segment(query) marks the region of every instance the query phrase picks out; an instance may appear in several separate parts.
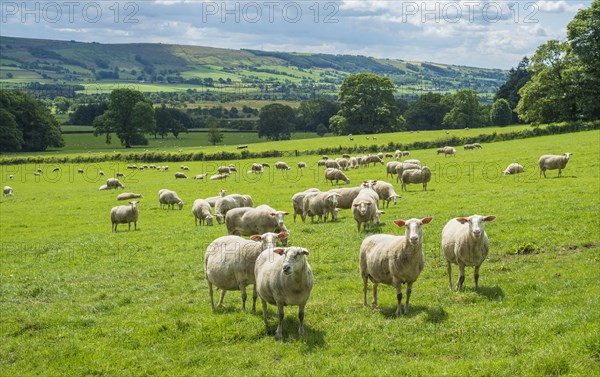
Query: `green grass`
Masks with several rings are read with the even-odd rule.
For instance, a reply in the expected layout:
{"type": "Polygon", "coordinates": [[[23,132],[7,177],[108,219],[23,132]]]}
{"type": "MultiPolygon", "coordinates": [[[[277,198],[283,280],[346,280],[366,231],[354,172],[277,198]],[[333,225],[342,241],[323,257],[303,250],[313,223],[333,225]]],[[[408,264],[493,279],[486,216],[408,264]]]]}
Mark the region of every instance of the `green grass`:
{"type": "MultiPolygon", "coordinates": [[[[269,306],[269,328],[266,334],[259,308],[257,315],[241,312],[240,292],[228,292],[224,309],[212,314],[203,273],[203,252],[210,241],[227,233],[223,225],[195,228],[189,205],[197,198],[215,195],[219,189],[252,195],[256,204],[264,203],[291,212],[291,194],[310,187],[329,189],[315,163],[321,156],[286,157],[291,166],[301,159],[310,164],[302,176],[294,168],[285,176],[273,170],[258,178],[241,173],[224,182],[173,179],[180,163],[170,163],[170,173],[151,171],[128,173],[124,163],[58,165],[61,173],[52,173],[53,165],[1,166],[0,180],[16,189],[14,197],[0,199],[0,314],[0,368],[4,375],[322,375],[479,375],[483,376],[558,375],[600,375],[599,295],[600,267],[600,131],[594,131],[485,144],[480,151],[459,151],[455,158],[438,157],[433,149],[411,151],[411,156],[427,162],[434,174],[427,193],[414,184],[383,216],[381,228],[368,232],[399,234],[403,231],[392,224],[392,219],[433,216],[433,222],[424,227],[425,269],[414,286],[409,314],[394,319],[395,297],[392,287],[380,286],[380,310],[362,307],[362,284],[358,270],[358,248],[366,234],[357,235],[355,223],[347,209],[336,223],[303,223],[285,219],[291,234],[290,244],[307,247],[316,282],[306,309],[306,338],[298,338],[296,308],[286,308],[283,341],[273,340],[277,311],[269,306]],[[490,256],[481,269],[480,290],[474,291],[472,269],[468,269],[464,292],[448,292],[445,262],[440,250],[441,229],[451,217],[474,214],[497,215],[497,220],[485,226],[490,239],[490,256]],[[109,213],[117,193],[96,190],[104,181],[96,176],[98,168],[106,172],[125,171],[126,191],[143,193],[137,231],[128,232],[122,224],[115,235],[110,232],[109,213]],[[540,154],[568,152],[575,153],[559,180],[553,170],[547,179],[540,179],[535,165],[540,154]],[[176,190],[186,203],[182,211],[159,210],[156,192],[166,187],[176,190]],[[525,166],[526,174],[502,177],[499,171],[515,160],[525,166]],[[45,170],[41,178],[32,175],[38,166],[45,170]],[[87,169],[84,175],[77,174],[78,167],[87,169]]],[[[347,172],[353,185],[365,179],[386,179],[382,165],[347,172]]],[[[220,162],[188,162],[192,174],[215,170],[220,162]]],[[[251,161],[222,161],[239,164],[239,172],[246,171],[251,161]]],[[[313,140],[314,145],[332,143],[325,138],[313,140]]]]}

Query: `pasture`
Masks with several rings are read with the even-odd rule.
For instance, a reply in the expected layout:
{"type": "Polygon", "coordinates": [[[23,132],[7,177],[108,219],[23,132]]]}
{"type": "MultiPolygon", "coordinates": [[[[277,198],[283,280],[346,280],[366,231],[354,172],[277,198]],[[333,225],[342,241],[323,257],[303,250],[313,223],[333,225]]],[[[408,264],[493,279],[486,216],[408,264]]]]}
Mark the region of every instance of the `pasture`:
{"type": "MultiPolygon", "coordinates": [[[[169,172],[126,170],[126,163],[0,166],[1,182],[14,188],[14,197],[0,199],[0,314],[0,370],[7,375],[370,375],[461,375],[502,376],[529,375],[600,375],[600,216],[600,131],[584,132],[486,144],[482,150],[464,151],[459,147],[456,157],[437,156],[434,149],[411,151],[410,157],[426,162],[434,174],[426,192],[411,184],[403,194],[381,165],[347,171],[352,187],[369,178],[391,181],[403,198],[386,209],[379,227],[358,235],[350,210],[339,211],[339,221],[332,223],[293,222],[291,214],[285,220],[290,233],[289,244],[307,247],[316,282],[306,308],[304,339],[297,335],[297,307],[286,307],[282,342],[275,340],[276,308],[269,305],[269,328],[266,334],[259,304],[256,315],[241,310],[240,291],[227,292],[224,308],[211,312],[203,268],[203,254],[210,241],[227,233],[224,225],[195,226],[190,204],[196,199],[216,195],[222,187],[230,193],[251,194],[256,205],[266,203],[277,209],[292,212],[291,195],[311,187],[330,189],[316,163],[320,156],[284,157],[293,169],[285,173],[270,168],[261,177],[245,174],[252,162],[276,162],[272,160],[222,161],[238,165],[238,172],[225,181],[195,181],[192,175],[215,170],[220,162],[187,162],[189,180],[174,180],[180,163],[169,163],[169,172]],[[358,267],[359,245],[367,235],[377,233],[404,234],[391,220],[433,216],[433,221],[423,227],[425,268],[413,288],[408,314],[395,318],[396,299],[393,287],[379,285],[379,309],[363,307],[362,283],[358,267]],[[450,218],[474,214],[498,216],[486,226],[491,252],[480,271],[479,290],[474,289],[472,268],[468,268],[463,292],[448,291],[445,259],[441,251],[441,229],[450,218]],[[143,193],[137,232],[119,224],[118,233],[111,233],[109,214],[119,192],[97,190],[117,170],[125,173],[126,192],[143,193]],[[561,178],[549,170],[547,179],[539,178],[536,159],[544,153],[574,153],[561,178]],[[156,192],[164,187],[177,191],[185,203],[183,210],[160,210],[156,192]],[[511,162],[520,162],[527,172],[514,176],[501,176],[501,171],[511,162]],[[310,166],[299,174],[296,162],[305,161],[310,166]],[[96,176],[100,168],[108,174],[104,178],[96,176]],[[33,174],[38,167],[45,171],[40,177],[33,174]]],[[[312,150],[330,139],[314,139],[312,150]]],[[[279,149],[281,144],[270,143],[263,148],[279,149]]]]}

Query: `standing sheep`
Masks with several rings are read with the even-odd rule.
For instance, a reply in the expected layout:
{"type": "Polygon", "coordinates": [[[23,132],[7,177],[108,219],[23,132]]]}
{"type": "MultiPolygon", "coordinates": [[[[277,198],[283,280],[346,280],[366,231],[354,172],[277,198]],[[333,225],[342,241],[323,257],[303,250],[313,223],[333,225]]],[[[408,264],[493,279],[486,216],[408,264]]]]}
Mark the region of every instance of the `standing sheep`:
{"type": "Polygon", "coordinates": [[[447,267],[450,291],[452,288],[452,264],[458,264],[460,271],[456,289],[461,290],[465,277],[464,270],[466,266],[474,266],[475,289],[478,289],[479,270],[481,265],[487,257],[489,246],[488,238],[484,228],[484,222],[490,222],[495,220],[496,216],[485,216],[473,215],[467,218],[461,217],[452,219],[444,227],[442,233],[442,248],[447,261],[447,267]]]}
{"type": "Polygon", "coordinates": [[[561,177],[562,170],[566,167],[572,153],[565,153],[562,155],[543,155],[540,157],[538,162],[540,171],[540,178],[543,174],[546,179],[546,170],[554,170],[558,169],[558,177],[561,177]]]}
{"type": "Polygon", "coordinates": [[[402,173],[402,185],[401,187],[402,191],[407,191],[407,184],[414,184],[423,183],[423,191],[427,191],[427,184],[431,178],[431,171],[426,165],[420,169],[416,169],[406,170],[402,173]]]}
{"type": "Polygon", "coordinates": [[[211,197],[205,199],[210,205],[210,206],[214,208],[217,200],[225,196],[225,194],[226,190],[222,189],[219,192],[219,196],[211,197]]]}
{"type": "Polygon", "coordinates": [[[333,168],[327,168],[325,171],[325,177],[326,181],[330,180],[333,186],[333,184],[334,179],[336,182],[336,184],[339,184],[339,181],[342,180],[347,183],[350,183],[350,180],[341,170],[333,168]]]}
{"type": "Polygon", "coordinates": [[[178,196],[176,192],[171,190],[165,189],[160,189],[159,192],[159,198],[160,208],[163,209],[165,205],[169,208],[174,209],[174,205],[177,204],[180,210],[183,208],[184,204],[182,200],[178,196]]]}
{"type": "Polygon", "coordinates": [[[382,202],[382,208],[389,207],[389,202],[392,200],[395,206],[397,203],[397,199],[401,197],[396,193],[394,188],[392,184],[388,182],[378,180],[373,183],[372,187],[374,191],[378,194],[379,198],[382,202]]]}
{"type": "Polygon", "coordinates": [[[306,215],[311,217],[311,222],[314,221],[314,216],[318,216],[319,221],[324,220],[326,223],[329,212],[333,215],[333,210],[337,207],[339,194],[338,193],[322,192],[318,192],[313,195],[305,195],[303,203],[303,221],[306,215]]]}
{"type": "Polygon", "coordinates": [[[125,188],[125,184],[124,186],[117,178],[109,178],[108,180],[107,178],[106,184],[109,189],[115,189],[119,187],[123,189],[125,188]]]}
{"type": "Polygon", "coordinates": [[[131,222],[134,222],[134,230],[138,229],[137,228],[137,221],[139,217],[139,213],[137,205],[140,201],[129,201],[130,206],[116,206],[111,209],[111,230],[116,233],[117,229],[117,225],[127,223],[128,226],[129,231],[131,222]]]}
{"type": "Polygon", "coordinates": [[[255,272],[257,292],[261,299],[265,327],[268,328],[267,313],[267,303],[278,306],[278,326],[276,332],[276,337],[281,339],[285,306],[299,306],[298,316],[299,322],[299,335],[304,336],[304,310],[312,289],[314,280],[312,270],[306,258],[309,253],[307,249],[300,247],[266,249],[259,255],[255,265],[255,272]]]}
{"type": "Polygon", "coordinates": [[[13,196],[13,188],[9,186],[4,186],[3,190],[3,194],[5,197],[9,197],[13,196]]]}
{"type": "Polygon", "coordinates": [[[397,178],[396,180],[397,184],[400,180],[401,182],[403,172],[407,170],[418,169],[422,168],[420,163],[407,162],[410,161],[416,161],[414,160],[406,160],[408,161],[398,163],[395,168],[396,170],[397,178]]]}
{"type": "MultiPolygon", "coordinates": [[[[255,234],[261,234],[269,232],[277,232],[288,231],[284,224],[284,216],[289,215],[289,212],[278,211],[267,205],[261,205],[254,208],[244,207],[231,209],[225,217],[225,222],[229,235],[247,236],[255,234]]],[[[287,243],[287,238],[281,242],[285,246],[287,243]]]]}
{"type": "Polygon", "coordinates": [[[360,272],[363,282],[364,306],[368,306],[367,301],[368,279],[373,282],[373,307],[377,307],[377,288],[380,283],[394,286],[397,298],[396,316],[401,316],[402,284],[407,283],[404,313],[407,314],[413,284],[418,278],[424,267],[424,256],[422,250],[422,225],[431,222],[431,216],[420,219],[413,218],[409,220],[395,220],[394,224],[400,227],[406,226],[405,236],[398,236],[383,234],[378,234],[367,237],[362,243],[360,249],[360,272]]]}
{"type": "Polygon", "coordinates": [[[377,205],[379,198],[378,194],[372,188],[363,188],[352,202],[352,210],[353,216],[357,224],[357,229],[360,234],[361,223],[365,231],[370,224],[375,219],[378,210],[377,205]]]}
{"type": "Polygon", "coordinates": [[[330,159],[325,161],[325,167],[328,168],[334,168],[340,170],[341,170],[339,163],[335,160],[330,159]]]}
{"type": "Polygon", "coordinates": [[[393,174],[397,174],[396,167],[401,163],[397,161],[391,161],[386,164],[386,178],[387,178],[389,174],[393,179],[393,174]]]}
{"type": "Polygon", "coordinates": [[[289,170],[291,169],[288,164],[284,162],[278,161],[275,165],[276,169],[281,170],[289,170]]]}
{"type": "Polygon", "coordinates": [[[359,187],[344,188],[332,189],[327,192],[334,192],[339,194],[338,201],[338,207],[341,209],[351,209],[353,200],[355,199],[363,188],[362,186],[357,186],[359,187]]]}
{"type": "Polygon", "coordinates": [[[175,175],[174,175],[176,179],[187,179],[187,177],[184,173],[180,172],[176,172],[175,175]]]}
{"type": "Polygon", "coordinates": [[[313,192],[320,192],[320,190],[315,188],[311,188],[306,190],[302,192],[295,193],[292,197],[292,204],[294,211],[293,218],[295,223],[296,221],[296,215],[300,215],[304,223],[304,220],[305,216],[303,216],[303,201],[306,194],[313,192]]]}
{"type": "Polygon", "coordinates": [[[202,226],[204,223],[208,226],[213,226],[213,219],[212,210],[210,204],[206,200],[200,199],[196,199],[193,204],[192,209],[192,213],[195,219],[195,224],[198,225],[198,221],[199,219],[202,226]]]}
{"type": "Polygon", "coordinates": [[[230,174],[230,167],[228,166],[220,166],[217,168],[217,172],[219,175],[230,174]]]}

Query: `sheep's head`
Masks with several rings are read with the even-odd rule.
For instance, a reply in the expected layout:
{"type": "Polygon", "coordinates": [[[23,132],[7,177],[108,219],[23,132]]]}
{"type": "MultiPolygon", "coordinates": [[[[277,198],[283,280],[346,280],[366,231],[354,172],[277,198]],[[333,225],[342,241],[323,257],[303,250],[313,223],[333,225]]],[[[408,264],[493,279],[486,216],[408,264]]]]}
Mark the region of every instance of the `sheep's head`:
{"type": "Polygon", "coordinates": [[[364,216],[367,212],[369,208],[373,203],[365,201],[361,201],[352,205],[354,206],[352,207],[356,208],[359,213],[364,216]]]}
{"type": "Polygon", "coordinates": [[[274,212],[269,213],[269,216],[275,219],[279,228],[284,226],[284,216],[289,214],[288,212],[278,211],[274,212]]]}
{"type": "Polygon", "coordinates": [[[571,155],[573,155],[573,153],[566,152],[568,153],[564,153],[564,155],[567,161],[569,160],[571,155]]]}
{"type": "Polygon", "coordinates": [[[305,256],[309,254],[308,250],[305,248],[299,247],[295,247],[283,248],[277,248],[273,250],[276,253],[283,256],[284,258],[282,270],[283,274],[287,275],[291,275],[297,267],[303,266],[305,262],[305,256]]]}
{"type": "Polygon", "coordinates": [[[274,232],[268,232],[261,235],[254,235],[250,237],[253,241],[262,242],[262,249],[273,248],[275,247],[278,239],[284,241],[282,240],[286,240],[289,236],[289,232],[272,233],[274,232]]]}
{"type": "Polygon", "coordinates": [[[206,224],[209,226],[213,226],[213,221],[214,217],[211,215],[207,215],[205,218],[206,224]]]}
{"type": "Polygon", "coordinates": [[[406,238],[410,244],[415,245],[422,241],[422,225],[430,223],[432,221],[432,217],[426,217],[421,219],[414,218],[407,220],[394,220],[394,224],[400,227],[405,226],[406,230],[405,234],[406,238]]]}
{"type": "Polygon", "coordinates": [[[484,226],[484,222],[490,222],[495,220],[497,216],[487,216],[473,215],[467,218],[463,217],[457,218],[455,219],[462,224],[468,224],[471,235],[476,239],[482,236],[482,234],[485,234],[484,226]]]}
{"type": "Polygon", "coordinates": [[[181,209],[182,211],[182,209],[184,205],[183,201],[180,200],[177,204],[180,211],[181,209]]]}

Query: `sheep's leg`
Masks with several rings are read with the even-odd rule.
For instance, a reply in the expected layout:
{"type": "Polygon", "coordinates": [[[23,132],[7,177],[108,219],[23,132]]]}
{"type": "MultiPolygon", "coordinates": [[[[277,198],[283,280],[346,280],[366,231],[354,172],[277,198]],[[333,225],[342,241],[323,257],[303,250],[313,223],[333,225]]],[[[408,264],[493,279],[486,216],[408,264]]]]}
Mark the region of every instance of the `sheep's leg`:
{"type": "Polygon", "coordinates": [[[357,219],[357,228],[359,234],[360,232],[360,228],[361,224],[357,219]]]}
{"type": "Polygon", "coordinates": [[[451,291],[453,290],[452,279],[452,266],[451,262],[447,262],[447,268],[449,284],[449,287],[451,291]]]}
{"type": "Polygon", "coordinates": [[[137,230],[137,222],[134,222],[134,230],[137,230]]]}
{"type": "Polygon", "coordinates": [[[299,305],[298,315],[299,321],[299,336],[302,337],[304,336],[304,311],[305,305],[299,305]]]}
{"type": "Polygon", "coordinates": [[[363,284],[364,302],[364,306],[366,307],[368,306],[367,301],[368,282],[368,275],[365,274],[363,277],[363,284]]]}
{"type": "Polygon", "coordinates": [[[242,300],[242,310],[245,311],[245,305],[247,297],[246,288],[244,285],[240,285],[241,296],[242,300]]]}
{"type": "Polygon", "coordinates": [[[373,308],[377,308],[378,307],[377,300],[378,302],[377,295],[377,289],[378,283],[372,280],[373,285],[372,290],[373,297],[372,304],[373,308]]]}
{"type": "Polygon", "coordinates": [[[220,299],[217,306],[220,307],[224,306],[223,305],[223,302],[226,291],[226,290],[222,289],[224,290],[221,290],[220,299]]]}
{"type": "Polygon", "coordinates": [[[262,307],[263,315],[263,319],[265,326],[267,332],[268,332],[268,328],[267,311],[267,301],[261,298],[262,307]]]}
{"type": "Polygon", "coordinates": [[[276,332],[276,338],[282,338],[282,330],[284,315],[284,306],[281,304],[279,303],[277,304],[278,308],[278,326],[276,332]]]}
{"type": "Polygon", "coordinates": [[[412,287],[413,283],[407,283],[406,298],[406,299],[404,310],[405,315],[408,311],[409,303],[409,301],[412,291],[412,287]]]}
{"type": "Polygon", "coordinates": [[[459,278],[457,284],[457,290],[460,291],[464,282],[465,278],[465,265],[463,264],[459,264],[459,278]]]}
{"type": "Polygon", "coordinates": [[[209,280],[208,285],[209,294],[210,298],[211,308],[214,313],[215,309],[213,297],[213,287],[211,282],[209,280]]]}
{"type": "Polygon", "coordinates": [[[253,299],[252,310],[252,314],[256,314],[256,307],[257,295],[257,291],[256,284],[253,284],[253,299]]]}
{"type": "Polygon", "coordinates": [[[562,169],[558,169],[558,177],[562,177],[561,176],[562,169]]]}
{"type": "Polygon", "coordinates": [[[475,266],[474,271],[475,288],[477,291],[478,287],[479,273],[480,265],[479,266],[475,266]]]}
{"type": "Polygon", "coordinates": [[[396,288],[397,304],[397,309],[395,313],[395,314],[397,317],[401,316],[402,312],[401,310],[402,290],[401,291],[402,288],[401,283],[396,285],[398,286],[394,287],[396,288]]]}

